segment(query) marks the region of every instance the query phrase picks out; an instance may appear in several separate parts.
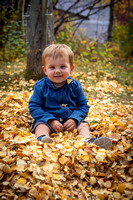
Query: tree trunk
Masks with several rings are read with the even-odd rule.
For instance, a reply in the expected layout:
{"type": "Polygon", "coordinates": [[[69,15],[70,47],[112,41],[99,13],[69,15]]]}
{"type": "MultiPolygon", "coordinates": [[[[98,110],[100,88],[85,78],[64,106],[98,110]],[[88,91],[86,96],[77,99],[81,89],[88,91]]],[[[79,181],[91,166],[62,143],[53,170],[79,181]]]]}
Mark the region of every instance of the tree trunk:
{"type": "Polygon", "coordinates": [[[31,4],[29,15],[30,15],[30,19],[29,24],[27,28],[28,44],[29,46],[27,56],[27,64],[26,77],[28,78],[39,79],[45,76],[44,75],[42,68],[42,53],[45,47],[52,42],[53,38],[49,38],[47,26],[48,22],[47,18],[48,10],[48,0],[41,0],[43,1],[35,0],[31,0],[30,6],[31,4]]]}
{"type": "Polygon", "coordinates": [[[131,24],[132,26],[131,21],[131,16],[130,15],[131,13],[130,0],[128,0],[128,40],[130,44],[131,40],[131,24]]]}
{"type": "Polygon", "coordinates": [[[23,19],[24,11],[25,0],[20,0],[18,1],[17,10],[19,11],[18,14],[18,21],[22,21],[21,22],[22,27],[24,27],[24,20],[23,22],[24,17],[23,19]]]}
{"type": "Polygon", "coordinates": [[[112,31],[113,27],[114,15],[113,13],[114,9],[114,3],[113,5],[114,1],[115,0],[111,0],[110,3],[110,17],[108,29],[108,35],[107,39],[108,41],[112,41],[112,31]]]}

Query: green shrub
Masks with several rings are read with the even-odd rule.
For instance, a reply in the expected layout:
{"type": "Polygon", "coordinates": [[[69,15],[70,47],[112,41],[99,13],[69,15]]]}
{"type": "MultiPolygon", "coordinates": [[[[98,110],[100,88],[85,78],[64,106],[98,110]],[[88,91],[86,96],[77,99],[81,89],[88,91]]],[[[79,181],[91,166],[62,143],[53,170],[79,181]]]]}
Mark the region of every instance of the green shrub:
{"type": "Polygon", "coordinates": [[[98,71],[102,70],[106,70],[110,69],[110,62],[112,61],[113,57],[111,45],[110,43],[102,44],[96,42],[96,40],[93,40],[93,41],[88,37],[84,37],[84,33],[82,33],[73,35],[74,29],[72,26],[68,25],[66,25],[65,27],[64,25],[64,30],[59,32],[56,38],[56,42],[59,43],[64,43],[71,47],[74,53],[75,57],[75,64],[82,67],[82,70],[84,70],[87,72],[91,70],[92,71],[96,70],[98,71]]]}
{"type": "Polygon", "coordinates": [[[64,30],[60,31],[59,31],[56,37],[56,42],[59,43],[65,43],[67,45],[73,50],[74,54],[81,54],[83,50],[84,46],[85,45],[81,45],[85,42],[86,44],[86,42],[83,37],[83,34],[78,35],[77,32],[74,36],[73,32],[74,34],[74,27],[70,24],[65,25],[67,24],[63,25],[62,29],[64,30]]]}
{"type": "Polygon", "coordinates": [[[125,57],[129,57],[128,58],[132,56],[133,54],[133,21],[129,23],[131,24],[129,25],[125,25],[121,24],[117,25],[114,26],[113,35],[113,41],[118,44],[119,44],[120,48],[123,52],[125,57]]]}
{"type": "Polygon", "coordinates": [[[12,14],[11,14],[9,19],[7,19],[6,14],[7,10],[5,9],[4,9],[1,14],[2,18],[4,21],[4,25],[2,28],[2,33],[0,37],[0,40],[2,47],[0,50],[0,55],[2,60],[7,61],[12,61],[16,59],[17,58],[21,59],[22,58],[26,56],[26,49],[25,40],[24,42],[25,37],[23,29],[20,22],[18,20],[17,15],[18,17],[17,12],[12,9],[12,14]]]}

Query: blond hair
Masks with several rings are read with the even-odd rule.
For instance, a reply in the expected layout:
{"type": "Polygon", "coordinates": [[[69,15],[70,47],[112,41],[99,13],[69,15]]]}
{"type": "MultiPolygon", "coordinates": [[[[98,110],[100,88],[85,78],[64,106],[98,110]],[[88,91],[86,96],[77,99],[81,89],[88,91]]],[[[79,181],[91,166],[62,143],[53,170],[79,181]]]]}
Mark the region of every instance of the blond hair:
{"type": "Polygon", "coordinates": [[[74,55],[71,49],[67,45],[63,44],[54,44],[50,45],[44,49],[42,56],[42,65],[45,66],[45,61],[46,57],[53,57],[51,58],[56,59],[57,57],[61,57],[68,56],[69,60],[71,66],[73,66],[74,59],[74,55]]]}

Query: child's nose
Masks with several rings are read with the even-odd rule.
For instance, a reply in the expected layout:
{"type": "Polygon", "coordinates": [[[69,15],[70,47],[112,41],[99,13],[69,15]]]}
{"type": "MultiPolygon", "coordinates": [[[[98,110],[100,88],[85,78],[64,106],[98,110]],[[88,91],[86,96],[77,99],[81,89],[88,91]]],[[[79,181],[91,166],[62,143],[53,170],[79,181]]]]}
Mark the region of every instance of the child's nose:
{"type": "Polygon", "coordinates": [[[56,68],[55,71],[56,73],[60,73],[61,69],[60,71],[60,68],[56,68]]]}

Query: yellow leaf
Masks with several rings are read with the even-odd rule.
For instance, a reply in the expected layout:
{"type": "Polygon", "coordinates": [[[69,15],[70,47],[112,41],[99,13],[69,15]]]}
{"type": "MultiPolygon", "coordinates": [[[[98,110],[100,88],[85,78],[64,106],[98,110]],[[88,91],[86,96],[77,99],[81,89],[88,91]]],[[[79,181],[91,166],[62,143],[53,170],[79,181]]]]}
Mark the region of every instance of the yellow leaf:
{"type": "Polygon", "coordinates": [[[59,158],[59,162],[63,165],[67,163],[70,159],[64,156],[61,156],[61,158],[59,158]]]}
{"type": "Polygon", "coordinates": [[[84,157],[83,155],[83,160],[86,161],[90,162],[91,158],[89,155],[85,155],[84,157]]]}
{"type": "Polygon", "coordinates": [[[33,187],[34,188],[30,189],[29,194],[34,197],[36,197],[37,193],[37,189],[33,187]]]}
{"type": "Polygon", "coordinates": [[[11,173],[11,169],[9,165],[7,165],[7,164],[3,166],[3,170],[6,174],[10,174],[11,173]]]}
{"type": "Polygon", "coordinates": [[[62,120],[64,119],[60,118],[60,122],[64,121],[62,120]]]}
{"type": "Polygon", "coordinates": [[[45,172],[52,172],[53,168],[53,164],[51,162],[51,165],[48,161],[46,164],[41,167],[45,172]]]}
{"type": "Polygon", "coordinates": [[[66,104],[62,104],[63,107],[66,107],[68,105],[66,104]]]}
{"type": "Polygon", "coordinates": [[[118,121],[114,124],[117,126],[121,126],[122,125],[121,121],[118,121]]]}
{"type": "Polygon", "coordinates": [[[28,181],[24,178],[19,178],[17,181],[18,184],[24,184],[28,181]]]}
{"type": "Polygon", "coordinates": [[[76,148],[79,148],[83,146],[84,142],[85,139],[83,138],[78,138],[80,139],[76,141],[74,145],[76,148]]]}
{"type": "Polygon", "coordinates": [[[31,139],[26,136],[27,137],[20,137],[19,141],[17,142],[21,143],[25,143],[24,144],[30,141],[31,139]]]}
{"type": "Polygon", "coordinates": [[[57,180],[61,179],[60,178],[60,175],[56,173],[57,174],[53,174],[53,178],[57,180]]]}
{"type": "Polygon", "coordinates": [[[104,195],[99,193],[100,194],[97,194],[98,199],[102,200],[106,200],[105,199],[104,195]]]}
{"type": "Polygon", "coordinates": [[[12,159],[8,156],[7,155],[4,159],[3,157],[3,161],[7,162],[6,163],[10,161],[12,159]]]}
{"type": "Polygon", "coordinates": [[[22,165],[27,166],[27,163],[22,159],[18,159],[17,161],[17,165],[22,165]]]}
{"type": "Polygon", "coordinates": [[[90,185],[94,185],[96,182],[96,178],[94,177],[90,177],[90,185]]]}
{"type": "Polygon", "coordinates": [[[67,79],[67,83],[70,84],[72,80],[73,79],[67,79]]]}
{"type": "Polygon", "coordinates": [[[110,121],[115,122],[119,119],[116,117],[112,117],[111,116],[110,121]]]}
{"type": "Polygon", "coordinates": [[[113,132],[114,132],[116,128],[115,128],[114,124],[110,123],[112,124],[109,124],[109,130],[113,132]]]}
{"type": "Polygon", "coordinates": [[[3,174],[3,171],[0,170],[0,179],[3,174]]]}
{"type": "Polygon", "coordinates": [[[9,185],[9,182],[7,181],[5,181],[1,183],[5,186],[9,185]]]}
{"type": "Polygon", "coordinates": [[[9,65],[7,65],[7,68],[10,69],[12,67],[9,65]]]}
{"type": "Polygon", "coordinates": [[[23,171],[25,167],[24,165],[17,165],[17,171],[23,171]]]}
{"type": "Polygon", "coordinates": [[[56,147],[59,149],[64,149],[64,148],[62,144],[56,144],[56,147]]]}
{"type": "Polygon", "coordinates": [[[66,149],[64,149],[66,148],[62,149],[59,151],[63,154],[67,153],[66,152],[66,149]]]}
{"type": "Polygon", "coordinates": [[[27,163],[22,159],[18,159],[17,162],[17,171],[24,171],[24,170],[27,165],[27,163]]]}
{"type": "Polygon", "coordinates": [[[99,153],[96,155],[96,159],[99,161],[103,161],[105,157],[105,153],[99,153]]]}
{"type": "Polygon", "coordinates": [[[6,72],[6,74],[10,75],[12,73],[10,72],[6,72]]]}
{"type": "Polygon", "coordinates": [[[118,149],[122,152],[124,152],[124,150],[123,145],[117,145],[118,149]]]}
{"type": "Polygon", "coordinates": [[[106,181],[105,183],[104,181],[104,185],[106,188],[110,188],[112,184],[111,185],[111,181],[106,181]]]}
{"type": "Polygon", "coordinates": [[[116,192],[114,192],[113,195],[116,199],[120,199],[121,197],[120,193],[116,192]]]}
{"type": "Polygon", "coordinates": [[[126,186],[123,182],[121,185],[120,183],[116,189],[117,192],[123,193],[126,187],[126,186]]]}
{"type": "Polygon", "coordinates": [[[6,152],[2,151],[0,151],[0,157],[5,157],[6,156],[6,152]]]}
{"type": "Polygon", "coordinates": [[[45,191],[47,191],[48,189],[48,191],[53,189],[54,188],[49,185],[44,183],[40,185],[40,189],[41,188],[45,191]]]}
{"type": "Polygon", "coordinates": [[[55,162],[57,162],[58,158],[58,153],[51,153],[51,160],[55,162]]]}
{"type": "Polygon", "coordinates": [[[77,134],[77,129],[75,129],[74,128],[73,133],[77,134]]]}

